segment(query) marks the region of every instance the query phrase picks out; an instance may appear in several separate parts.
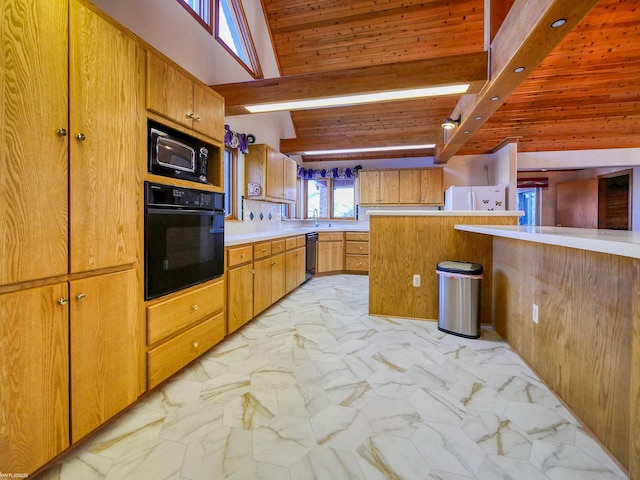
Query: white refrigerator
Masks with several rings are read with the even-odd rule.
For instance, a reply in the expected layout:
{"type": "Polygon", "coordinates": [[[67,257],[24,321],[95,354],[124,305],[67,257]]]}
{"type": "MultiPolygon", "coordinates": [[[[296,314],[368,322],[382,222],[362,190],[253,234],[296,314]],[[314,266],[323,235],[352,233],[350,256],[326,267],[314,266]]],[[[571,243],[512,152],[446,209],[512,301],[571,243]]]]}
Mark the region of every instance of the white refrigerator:
{"type": "Polygon", "coordinates": [[[496,186],[451,186],[445,192],[445,201],[444,210],[463,210],[494,211],[505,210],[505,185],[498,185],[496,186]]]}

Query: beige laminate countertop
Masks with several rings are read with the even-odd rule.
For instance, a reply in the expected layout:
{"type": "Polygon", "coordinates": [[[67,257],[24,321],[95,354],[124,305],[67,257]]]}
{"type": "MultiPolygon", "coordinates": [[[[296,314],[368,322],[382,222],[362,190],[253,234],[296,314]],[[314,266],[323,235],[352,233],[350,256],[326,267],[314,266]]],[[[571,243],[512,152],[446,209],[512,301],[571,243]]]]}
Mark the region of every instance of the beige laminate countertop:
{"type": "Polygon", "coordinates": [[[640,258],[640,232],[612,230],[543,226],[498,226],[476,225],[455,225],[454,229],[458,230],[520,240],[553,245],[634,258],[640,258]]]}
{"type": "Polygon", "coordinates": [[[254,232],[239,234],[225,234],[225,247],[234,246],[249,243],[272,240],[287,237],[301,235],[312,232],[369,232],[368,225],[359,226],[353,225],[334,225],[330,227],[321,225],[318,227],[297,227],[283,228],[277,231],[258,232],[254,232]]]}

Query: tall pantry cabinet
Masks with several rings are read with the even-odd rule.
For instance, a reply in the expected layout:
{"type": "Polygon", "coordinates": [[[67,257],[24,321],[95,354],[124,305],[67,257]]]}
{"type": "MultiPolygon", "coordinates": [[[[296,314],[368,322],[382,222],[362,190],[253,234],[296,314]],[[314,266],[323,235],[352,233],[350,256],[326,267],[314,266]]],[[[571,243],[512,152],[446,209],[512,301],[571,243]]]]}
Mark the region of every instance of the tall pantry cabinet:
{"type": "Polygon", "coordinates": [[[138,163],[144,156],[144,54],[135,41],[81,0],[0,0],[3,13],[0,23],[3,67],[0,71],[2,145],[0,152],[0,359],[0,464],[2,471],[31,473],[134,401],[142,391],[139,372],[141,344],[138,265],[141,191],[138,163]]]}

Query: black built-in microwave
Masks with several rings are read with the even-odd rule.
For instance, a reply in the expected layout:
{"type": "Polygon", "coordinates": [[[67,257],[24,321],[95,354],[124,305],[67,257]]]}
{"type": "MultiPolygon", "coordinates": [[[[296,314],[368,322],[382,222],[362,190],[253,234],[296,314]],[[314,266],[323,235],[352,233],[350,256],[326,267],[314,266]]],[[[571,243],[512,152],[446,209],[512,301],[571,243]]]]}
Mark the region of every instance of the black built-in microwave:
{"type": "Polygon", "coordinates": [[[150,173],[208,184],[208,168],[209,156],[217,150],[211,144],[149,119],[148,124],[148,169],[150,173]]]}

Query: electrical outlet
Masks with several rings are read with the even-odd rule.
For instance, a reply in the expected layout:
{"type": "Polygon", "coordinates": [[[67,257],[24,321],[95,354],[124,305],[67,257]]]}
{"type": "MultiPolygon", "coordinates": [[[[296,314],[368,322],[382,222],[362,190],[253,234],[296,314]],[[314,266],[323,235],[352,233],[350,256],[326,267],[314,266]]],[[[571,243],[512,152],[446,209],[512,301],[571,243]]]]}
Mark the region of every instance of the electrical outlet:
{"type": "Polygon", "coordinates": [[[416,287],[420,287],[421,283],[421,277],[419,274],[415,274],[414,276],[413,274],[413,286],[416,287]]]}
{"type": "Polygon", "coordinates": [[[538,320],[539,308],[537,304],[533,304],[532,313],[532,319],[534,323],[538,324],[538,320]]]}

